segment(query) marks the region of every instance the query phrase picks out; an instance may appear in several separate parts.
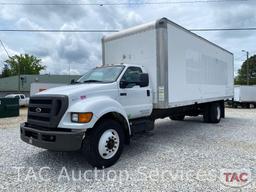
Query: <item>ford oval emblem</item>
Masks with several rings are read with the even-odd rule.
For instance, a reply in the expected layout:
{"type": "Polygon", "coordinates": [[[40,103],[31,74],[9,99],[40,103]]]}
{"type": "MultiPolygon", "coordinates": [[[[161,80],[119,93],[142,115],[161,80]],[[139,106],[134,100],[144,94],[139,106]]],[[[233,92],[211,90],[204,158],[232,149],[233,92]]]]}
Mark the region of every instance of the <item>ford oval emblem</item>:
{"type": "Polygon", "coordinates": [[[43,110],[42,109],[38,107],[38,108],[35,109],[36,112],[39,113],[43,110]]]}

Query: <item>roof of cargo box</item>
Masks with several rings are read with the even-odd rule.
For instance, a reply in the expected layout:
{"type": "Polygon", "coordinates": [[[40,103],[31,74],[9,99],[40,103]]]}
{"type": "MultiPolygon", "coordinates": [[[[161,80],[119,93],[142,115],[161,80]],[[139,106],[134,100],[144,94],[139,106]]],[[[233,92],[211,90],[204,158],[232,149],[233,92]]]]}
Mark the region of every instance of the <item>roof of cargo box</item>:
{"type": "Polygon", "coordinates": [[[233,55],[233,53],[214,43],[202,37],[175,23],[164,17],[155,21],[140,25],[126,29],[111,34],[103,37],[102,40],[104,42],[110,41],[124,37],[139,33],[149,30],[165,27],[167,23],[187,32],[188,32],[196,37],[205,41],[227,52],[233,55]]]}

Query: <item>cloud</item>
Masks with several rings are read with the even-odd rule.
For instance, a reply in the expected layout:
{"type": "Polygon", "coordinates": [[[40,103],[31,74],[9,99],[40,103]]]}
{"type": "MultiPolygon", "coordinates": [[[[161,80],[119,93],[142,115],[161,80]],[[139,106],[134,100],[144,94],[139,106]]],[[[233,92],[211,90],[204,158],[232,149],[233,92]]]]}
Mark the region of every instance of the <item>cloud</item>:
{"type": "MultiPolygon", "coordinates": [[[[76,22],[76,20],[79,20],[83,18],[87,17],[87,7],[81,6],[61,6],[46,5],[42,6],[22,6],[22,14],[29,17],[33,16],[33,19],[37,21],[39,23],[44,26],[58,27],[61,23],[66,22],[76,22]]],[[[46,0],[41,0],[40,3],[44,4],[44,3],[48,4],[49,3],[60,4],[64,2],[61,0],[56,0],[53,2],[46,0]]],[[[30,3],[38,3],[36,2],[31,0],[30,3]]],[[[78,0],[77,3],[81,2],[83,2],[78,0]]]]}
{"type": "MultiPolygon", "coordinates": [[[[48,29],[123,29],[164,17],[168,18],[187,28],[215,28],[222,27],[226,28],[233,27],[246,27],[255,26],[256,14],[254,10],[256,3],[252,1],[248,2],[205,3],[181,4],[157,5],[123,6],[4,6],[0,11],[0,25],[4,28],[9,28],[48,29]]],[[[72,71],[81,73],[85,73],[89,69],[101,63],[101,37],[105,34],[99,33],[0,33],[0,37],[6,44],[8,48],[14,52],[34,54],[42,59],[43,64],[47,66],[46,73],[66,73],[70,66],[72,71]]],[[[256,52],[254,43],[256,40],[254,31],[244,32],[231,32],[196,32],[201,36],[229,50],[235,54],[235,58],[243,58],[243,54],[240,49],[245,49],[251,52],[251,54],[256,52]]],[[[235,64],[237,69],[241,64],[241,59],[236,59],[235,64]]],[[[44,0],[39,3],[49,3],[49,1],[44,0]]],[[[58,0],[54,3],[64,3],[60,0],[58,0]]],[[[0,51],[1,59],[5,55],[0,51]]],[[[96,2],[91,0],[85,2],[94,3],[96,2]]],[[[80,3],[86,1],[76,1],[80,3]]],[[[130,0],[126,2],[134,2],[130,0]]]]}
{"type": "MultiPolygon", "coordinates": [[[[88,33],[40,33],[36,34],[32,33],[24,33],[18,34],[12,33],[11,35],[17,40],[9,40],[12,38],[5,36],[6,42],[10,43],[12,47],[20,51],[30,53],[42,58],[43,64],[47,66],[47,70],[43,73],[63,73],[71,68],[71,70],[83,73],[101,63],[101,39],[104,34],[88,33]]],[[[141,17],[133,11],[129,10],[126,8],[120,9],[120,7],[109,6],[102,8],[103,7],[80,6],[24,6],[16,13],[16,20],[14,19],[12,24],[13,28],[24,29],[71,29],[121,29],[129,27],[142,22],[141,17]]],[[[41,3],[50,3],[47,1],[42,1],[41,3]]],[[[63,3],[61,0],[54,3],[63,3]]]]}
{"type": "MultiPolygon", "coordinates": [[[[5,62],[8,58],[8,57],[7,53],[6,53],[0,43],[0,72],[2,72],[2,70],[5,64],[6,64],[5,62]]],[[[9,55],[19,54],[18,53],[18,52],[12,49],[5,45],[5,47],[9,55]]]]}
{"type": "Polygon", "coordinates": [[[79,71],[75,69],[71,69],[70,71],[65,69],[61,71],[61,74],[67,75],[71,74],[69,75],[80,75],[80,72],[79,71]]]}
{"type": "MultiPolygon", "coordinates": [[[[238,3],[230,7],[224,6],[226,7],[216,7],[215,12],[214,10],[216,17],[216,23],[225,28],[244,28],[252,26],[255,26],[256,14],[255,9],[256,3],[248,4],[242,3],[238,3]]],[[[224,38],[238,38],[236,39],[246,38],[250,36],[255,34],[250,31],[238,31],[236,32],[233,31],[229,32],[222,32],[218,34],[224,38]]]]}
{"type": "Polygon", "coordinates": [[[1,5],[0,14],[1,22],[6,21],[14,21],[12,20],[16,19],[16,14],[14,13],[18,13],[21,12],[21,7],[19,6],[9,6],[1,5]]]}

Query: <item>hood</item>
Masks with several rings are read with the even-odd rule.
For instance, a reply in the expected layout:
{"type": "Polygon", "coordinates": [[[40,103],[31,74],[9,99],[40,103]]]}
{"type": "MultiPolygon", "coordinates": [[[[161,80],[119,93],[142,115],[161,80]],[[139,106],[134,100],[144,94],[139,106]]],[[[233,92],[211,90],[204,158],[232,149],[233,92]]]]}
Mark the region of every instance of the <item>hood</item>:
{"type": "Polygon", "coordinates": [[[45,95],[43,94],[52,95],[57,95],[55,94],[65,95],[69,96],[79,94],[81,93],[82,94],[95,91],[102,91],[105,89],[110,89],[115,87],[116,83],[115,82],[113,83],[87,83],[70,85],[57,87],[48,89],[44,91],[38,93],[37,95],[45,95]]]}

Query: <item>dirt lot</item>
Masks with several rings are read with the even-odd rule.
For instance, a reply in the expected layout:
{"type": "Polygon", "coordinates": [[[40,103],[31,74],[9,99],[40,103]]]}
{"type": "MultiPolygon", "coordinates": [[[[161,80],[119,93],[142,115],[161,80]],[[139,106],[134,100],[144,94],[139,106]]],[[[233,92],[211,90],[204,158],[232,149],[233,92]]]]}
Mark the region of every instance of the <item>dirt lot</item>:
{"type": "Polygon", "coordinates": [[[226,118],[222,120],[220,124],[206,124],[202,122],[202,117],[188,118],[183,122],[172,121],[167,118],[156,122],[156,127],[153,132],[137,135],[132,138],[130,145],[126,147],[119,161],[112,167],[102,170],[95,170],[85,161],[83,156],[78,152],[67,153],[65,152],[52,152],[29,145],[20,141],[18,123],[22,119],[26,117],[4,119],[0,120],[2,129],[0,129],[0,191],[120,191],[213,191],[256,191],[256,109],[227,109],[226,118]],[[227,173],[227,168],[229,172],[239,173],[242,171],[247,174],[247,182],[243,181],[246,185],[241,188],[234,188],[233,183],[223,182],[223,173],[227,173]],[[6,126],[3,126],[3,121],[6,126]]]}

